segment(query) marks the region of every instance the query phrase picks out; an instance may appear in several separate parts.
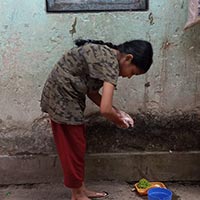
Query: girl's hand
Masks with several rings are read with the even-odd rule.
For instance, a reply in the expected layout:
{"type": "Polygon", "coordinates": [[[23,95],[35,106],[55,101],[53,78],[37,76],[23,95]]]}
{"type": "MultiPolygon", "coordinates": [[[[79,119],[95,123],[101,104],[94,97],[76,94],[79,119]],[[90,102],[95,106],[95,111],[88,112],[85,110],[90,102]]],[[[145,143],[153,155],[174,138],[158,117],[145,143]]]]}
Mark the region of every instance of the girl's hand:
{"type": "Polygon", "coordinates": [[[117,110],[118,115],[119,117],[122,121],[122,123],[118,126],[122,128],[134,127],[134,122],[130,115],[124,112],[125,111],[117,110]]]}
{"type": "Polygon", "coordinates": [[[109,82],[107,82],[105,81],[103,85],[102,96],[98,95],[89,95],[89,96],[96,104],[100,106],[100,113],[109,120],[116,124],[118,126],[122,128],[124,128],[133,127],[134,125],[133,119],[126,113],[122,111],[119,110],[112,105],[114,89],[115,88],[114,85],[109,82]]]}

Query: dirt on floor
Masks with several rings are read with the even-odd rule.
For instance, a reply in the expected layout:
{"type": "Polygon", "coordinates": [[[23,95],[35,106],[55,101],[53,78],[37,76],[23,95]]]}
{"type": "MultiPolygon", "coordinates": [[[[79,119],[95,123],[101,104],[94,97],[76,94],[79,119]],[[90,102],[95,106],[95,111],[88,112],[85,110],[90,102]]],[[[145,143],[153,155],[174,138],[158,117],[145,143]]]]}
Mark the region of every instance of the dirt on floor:
{"type": "MultiPolygon", "coordinates": [[[[70,200],[71,193],[63,184],[53,183],[51,184],[44,184],[22,185],[12,185],[8,186],[0,187],[0,199],[3,200],[61,200],[70,200]]],[[[148,200],[147,196],[143,196],[139,195],[136,191],[132,192],[133,184],[128,184],[124,182],[104,181],[99,181],[97,182],[87,182],[86,185],[91,189],[95,191],[106,191],[110,194],[108,196],[102,199],[109,200],[132,200],[130,199],[139,200],[148,200]]],[[[173,183],[165,183],[166,187],[171,190],[173,194],[172,196],[172,200],[195,200],[199,199],[200,193],[200,188],[199,184],[195,184],[173,183]]]]}

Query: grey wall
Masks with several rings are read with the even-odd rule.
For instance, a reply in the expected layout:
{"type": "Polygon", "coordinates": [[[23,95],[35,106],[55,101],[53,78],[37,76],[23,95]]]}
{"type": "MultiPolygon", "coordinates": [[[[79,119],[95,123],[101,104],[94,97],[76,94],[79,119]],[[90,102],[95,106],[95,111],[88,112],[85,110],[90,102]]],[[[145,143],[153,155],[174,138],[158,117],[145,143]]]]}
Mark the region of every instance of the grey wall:
{"type": "MultiPolygon", "coordinates": [[[[120,79],[114,99],[114,104],[120,108],[134,115],[149,113],[155,117],[168,116],[173,118],[180,118],[185,112],[189,116],[195,112],[195,122],[199,122],[200,102],[200,26],[198,25],[184,32],[183,29],[187,19],[187,0],[181,0],[172,1],[164,0],[150,0],[149,11],[143,12],[113,12],[91,13],[48,14],[45,10],[45,1],[37,0],[30,1],[24,0],[5,0],[0,2],[1,13],[0,14],[0,49],[1,49],[0,60],[0,154],[8,154],[24,152],[49,152],[54,150],[51,144],[51,140],[50,131],[47,120],[40,111],[39,103],[42,87],[52,67],[66,49],[70,49],[73,45],[73,40],[80,37],[85,38],[100,39],[118,44],[127,40],[136,39],[143,39],[148,40],[152,43],[154,50],[154,64],[148,73],[142,76],[135,77],[130,80],[126,79],[120,79]]],[[[87,115],[98,111],[97,107],[88,102],[87,115]]],[[[156,120],[152,119],[152,123],[156,120]]]]}

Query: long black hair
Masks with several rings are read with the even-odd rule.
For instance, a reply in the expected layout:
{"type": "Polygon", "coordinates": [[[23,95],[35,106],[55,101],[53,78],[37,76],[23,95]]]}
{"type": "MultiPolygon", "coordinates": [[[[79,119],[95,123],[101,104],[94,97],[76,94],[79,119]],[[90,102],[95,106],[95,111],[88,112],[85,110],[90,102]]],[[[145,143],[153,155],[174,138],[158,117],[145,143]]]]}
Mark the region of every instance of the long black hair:
{"type": "Polygon", "coordinates": [[[148,71],[150,67],[153,62],[153,51],[151,43],[147,41],[143,40],[134,40],[128,41],[118,45],[115,45],[109,42],[105,42],[101,40],[86,40],[78,39],[74,41],[76,42],[75,43],[78,47],[83,45],[87,43],[91,43],[95,44],[106,45],[111,48],[115,49],[121,52],[122,53],[128,54],[132,54],[133,56],[132,63],[134,64],[145,73],[146,72],[148,71]]]}

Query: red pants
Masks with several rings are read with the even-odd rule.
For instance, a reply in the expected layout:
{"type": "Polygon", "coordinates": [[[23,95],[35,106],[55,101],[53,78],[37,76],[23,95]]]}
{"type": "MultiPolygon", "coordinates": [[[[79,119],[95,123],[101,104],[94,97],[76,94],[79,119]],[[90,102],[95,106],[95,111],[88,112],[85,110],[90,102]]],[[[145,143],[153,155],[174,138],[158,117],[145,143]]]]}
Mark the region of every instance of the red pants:
{"type": "Polygon", "coordinates": [[[86,148],[86,141],[85,136],[86,132],[85,129],[85,125],[75,125],[59,124],[51,120],[51,124],[55,142],[57,150],[61,163],[64,175],[64,185],[70,188],[80,188],[84,180],[84,160],[86,148]]]}

